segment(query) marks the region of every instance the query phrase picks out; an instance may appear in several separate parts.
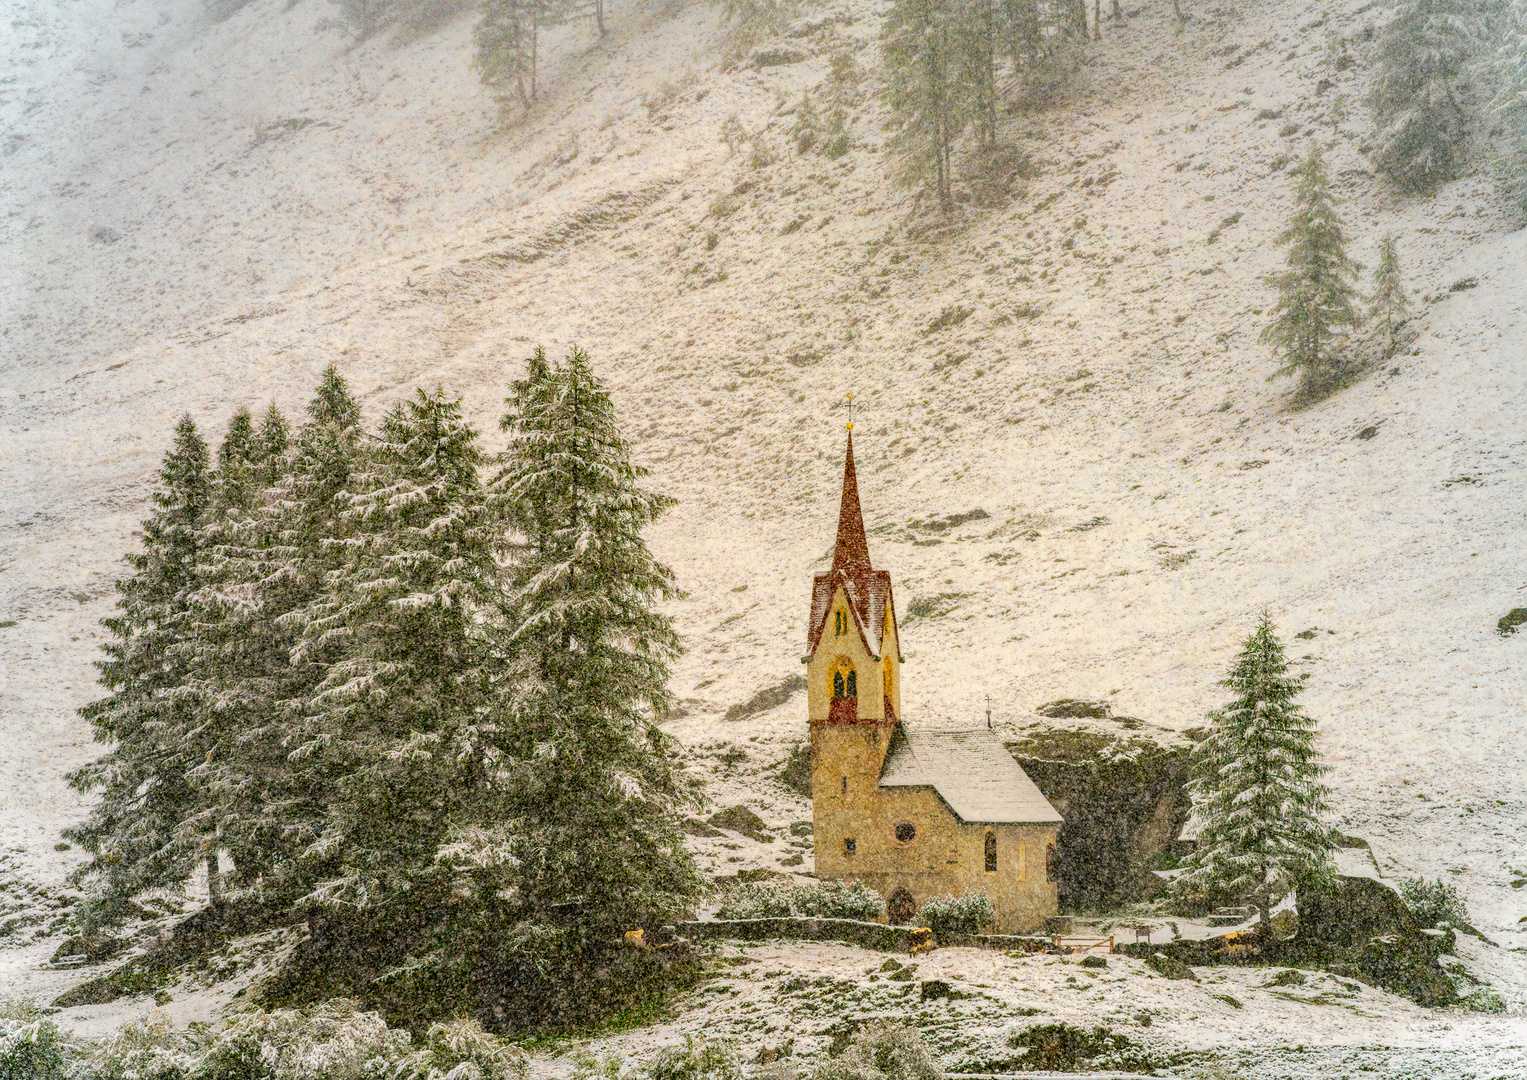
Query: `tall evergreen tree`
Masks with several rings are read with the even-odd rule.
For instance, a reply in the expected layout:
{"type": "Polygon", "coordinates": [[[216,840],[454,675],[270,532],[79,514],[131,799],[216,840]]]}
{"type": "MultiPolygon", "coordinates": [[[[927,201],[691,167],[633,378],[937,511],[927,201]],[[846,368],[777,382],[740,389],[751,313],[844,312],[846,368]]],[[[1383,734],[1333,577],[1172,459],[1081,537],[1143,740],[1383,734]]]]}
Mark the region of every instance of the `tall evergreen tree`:
{"type": "Polygon", "coordinates": [[[194,810],[196,795],[188,774],[198,759],[197,743],[188,734],[194,727],[184,692],[195,647],[190,595],[196,586],[200,528],[212,498],[209,452],[189,415],[177,423],[174,445],[162,462],[152,515],[144,522],[142,551],[125,557],[134,574],[117,582],[119,613],[102,621],[113,637],[103,648],[107,658],[97,664],[110,695],[79,710],[91,724],[96,740],[114,744],[100,760],[71,774],[70,783],[80,791],[102,790],[88,820],[65,833],[93,855],[79,875],[93,883],[94,897],[86,922],[103,923],[118,919],[127,898],[147,888],[179,885],[189,876],[198,853],[180,842],[180,822],[194,810]]]}
{"type": "Polygon", "coordinates": [[[1376,320],[1383,342],[1385,360],[1392,358],[1396,348],[1399,331],[1406,321],[1410,306],[1398,260],[1394,235],[1386,235],[1380,244],[1378,264],[1374,274],[1374,294],[1370,302],[1369,318],[1376,320]]]}
{"type": "Polygon", "coordinates": [[[1379,146],[1374,155],[1375,164],[1403,190],[1423,194],[1457,175],[1466,128],[1463,77],[1471,53],[1471,35],[1475,28],[1474,5],[1458,0],[1404,0],[1396,14],[1381,28],[1377,56],[1378,73],[1369,99],[1378,128],[1379,146]]]}
{"type": "Polygon", "coordinates": [[[960,0],[957,6],[956,78],[968,99],[968,110],[978,149],[988,151],[995,145],[997,137],[998,73],[998,50],[1001,38],[999,0],[960,0]]]}
{"type": "Polygon", "coordinates": [[[474,30],[475,54],[473,64],[479,71],[481,82],[494,90],[505,104],[510,100],[510,91],[521,106],[527,107],[538,97],[539,37],[541,31],[564,23],[578,13],[593,14],[604,34],[604,9],[602,0],[594,0],[590,8],[576,8],[572,0],[482,0],[480,18],[474,30]]]}
{"type": "Polygon", "coordinates": [[[1270,617],[1265,610],[1221,684],[1231,690],[1235,699],[1212,715],[1209,735],[1194,748],[1189,789],[1202,829],[1196,850],[1186,862],[1190,870],[1175,883],[1181,896],[1229,896],[1251,904],[1260,915],[1260,932],[1265,944],[1270,931],[1270,908],[1292,888],[1317,882],[1327,876],[1333,832],[1321,822],[1328,792],[1319,779],[1329,770],[1318,763],[1313,741],[1315,724],[1294,701],[1303,688],[1299,679],[1291,678],[1270,617]]]}
{"type": "Polygon", "coordinates": [[[465,738],[482,705],[481,646],[474,618],[493,591],[498,570],[478,470],[481,459],[474,429],[461,418],[460,402],[422,390],[387,414],[365,472],[357,475],[343,515],[348,524],[341,565],[328,574],[321,595],[300,614],[305,634],[293,655],[321,666],[324,673],[290,723],[296,744],[289,757],[291,777],[309,790],[324,790],[300,828],[313,838],[300,856],[314,879],[306,903],[388,921],[403,906],[416,882],[434,875],[433,858],[448,820],[465,738]]]}
{"type": "Polygon", "coordinates": [[[950,207],[950,164],[955,141],[967,125],[967,97],[959,81],[959,44],[955,0],[894,0],[887,14],[880,44],[888,86],[887,99],[897,130],[890,143],[901,160],[896,177],[904,187],[932,186],[944,211],[950,207]]]}
{"type": "Polygon", "coordinates": [[[525,380],[515,384],[504,423],[511,437],[494,484],[503,519],[517,536],[503,599],[497,707],[512,730],[513,779],[482,805],[481,827],[501,824],[515,861],[511,877],[521,916],[527,923],[604,934],[687,908],[700,892],[700,879],[683,840],[680,811],[698,801],[698,788],[674,763],[675,744],[656,726],[671,706],[666,679],[680,645],[668,618],[653,610],[654,602],[674,595],[672,575],[646,548],[641,531],[673,503],[638,486],[646,472],[630,463],[629,447],[619,434],[610,394],[593,374],[587,354],[577,348],[554,370],[537,350],[525,380]]]}
{"type": "Polygon", "coordinates": [[[1359,318],[1354,303],[1357,266],[1347,255],[1347,235],[1336,210],[1323,158],[1316,147],[1294,172],[1296,206],[1292,217],[1276,242],[1288,248],[1285,272],[1268,277],[1279,291],[1273,321],[1263,330],[1261,338],[1283,354],[1284,364],[1274,376],[1299,372],[1305,394],[1325,392],[1340,378],[1343,362],[1335,337],[1336,328],[1355,325],[1359,318]]]}
{"type": "Polygon", "coordinates": [[[1527,211],[1527,0],[1507,0],[1496,15],[1493,36],[1498,43],[1490,67],[1490,83],[1496,88],[1490,104],[1492,113],[1508,128],[1508,146],[1503,163],[1506,173],[1512,177],[1521,207],[1527,211]]]}

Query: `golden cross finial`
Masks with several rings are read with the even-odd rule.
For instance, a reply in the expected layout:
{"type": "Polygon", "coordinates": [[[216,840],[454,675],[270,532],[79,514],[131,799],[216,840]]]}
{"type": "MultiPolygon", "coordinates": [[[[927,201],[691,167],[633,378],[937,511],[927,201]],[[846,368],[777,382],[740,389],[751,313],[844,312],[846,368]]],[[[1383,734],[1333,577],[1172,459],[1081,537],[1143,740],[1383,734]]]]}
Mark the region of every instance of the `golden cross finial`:
{"type": "Polygon", "coordinates": [[[851,432],[853,428],[854,402],[854,394],[850,392],[846,394],[849,417],[847,424],[847,430],[851,432]]]}

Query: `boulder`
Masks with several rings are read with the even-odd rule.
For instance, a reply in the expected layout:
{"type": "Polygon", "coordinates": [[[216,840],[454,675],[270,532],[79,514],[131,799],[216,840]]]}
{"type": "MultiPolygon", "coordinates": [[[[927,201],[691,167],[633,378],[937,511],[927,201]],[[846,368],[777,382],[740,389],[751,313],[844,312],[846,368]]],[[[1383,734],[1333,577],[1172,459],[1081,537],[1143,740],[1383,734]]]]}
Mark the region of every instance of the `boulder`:
{"type": "Polygon", "coordinates": [[[1186,963],[1157,951],[1145,960],[1148,967],[1169,979],[1197,981],[1197,976],[1186,963]]]}
{"type": "Polygon", "coordinates": [[[1143,899],[1161,887],[1161,881],[1149,872],[1169,863],[1175,839],[1187,821],[1191,807],[1185,788],[1188,771],[1188,744],[1165,745],[1141,736],[1052,729],[1030,735],[1008,749],[1063,818],[1057,846],[1056,880],[1063,909],[1094,908],[1143,899]]]}
{"type": "Polygon", "coordinates": [[[708,824],[713,827],[733,831],[762,843],[769,843],[773,841],[773,836],[767,832],[765,824],[759,817],[745,806],[739,804],[716,813],[708,820],[708,824]]]}

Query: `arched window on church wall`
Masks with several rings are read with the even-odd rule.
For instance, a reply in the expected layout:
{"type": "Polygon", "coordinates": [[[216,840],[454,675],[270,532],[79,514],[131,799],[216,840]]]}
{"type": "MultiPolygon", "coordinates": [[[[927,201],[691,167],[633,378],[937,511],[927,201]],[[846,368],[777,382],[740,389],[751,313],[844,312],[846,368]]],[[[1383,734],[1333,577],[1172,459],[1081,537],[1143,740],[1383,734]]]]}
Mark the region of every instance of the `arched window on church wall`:
{"type": "Polygon", "coordinates": [[[995,873],[997,869],[997,842],[996,833],[987,829],[984,840],[984,867],[986,873],[995,873]]]}

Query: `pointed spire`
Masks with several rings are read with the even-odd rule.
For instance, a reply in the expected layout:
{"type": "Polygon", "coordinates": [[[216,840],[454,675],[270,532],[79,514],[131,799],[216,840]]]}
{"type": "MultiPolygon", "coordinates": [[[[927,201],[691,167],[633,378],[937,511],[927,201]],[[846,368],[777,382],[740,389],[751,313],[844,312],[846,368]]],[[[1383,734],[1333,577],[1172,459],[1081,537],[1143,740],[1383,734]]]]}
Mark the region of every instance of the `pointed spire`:
{"type": "Polygon", "coordinates": [[[842,569],[853,576],[869,572],[871,568],[858,493],[850,428],[848,435],[839,523],[832,567],[834,573],[842,569]]]}

